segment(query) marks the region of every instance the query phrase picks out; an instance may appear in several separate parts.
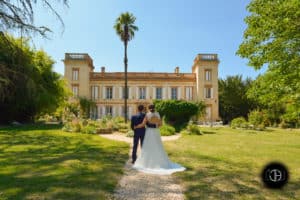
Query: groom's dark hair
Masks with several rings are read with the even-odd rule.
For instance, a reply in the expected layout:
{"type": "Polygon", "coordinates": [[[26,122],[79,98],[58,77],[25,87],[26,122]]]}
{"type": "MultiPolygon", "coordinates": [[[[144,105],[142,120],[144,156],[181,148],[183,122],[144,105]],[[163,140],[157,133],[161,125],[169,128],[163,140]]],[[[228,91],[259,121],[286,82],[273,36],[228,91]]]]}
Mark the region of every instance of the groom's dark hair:
{"type": "Polygon", "coordinates": [[[138,111],[142,112],[144,110],[144,106],[143,105],[139,105],[138,107],[138,111]]]}

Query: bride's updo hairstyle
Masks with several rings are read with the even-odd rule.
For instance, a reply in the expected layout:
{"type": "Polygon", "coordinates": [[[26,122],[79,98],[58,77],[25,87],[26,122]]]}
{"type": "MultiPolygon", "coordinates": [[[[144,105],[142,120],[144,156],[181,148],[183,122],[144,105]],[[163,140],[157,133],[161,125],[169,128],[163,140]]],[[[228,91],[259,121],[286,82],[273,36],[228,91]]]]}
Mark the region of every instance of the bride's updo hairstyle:
{"type": "Polygon", "coordinates": [[[152,104],[148,106],[149,111],[153,113],[154,111],[155,113],[155,106],[152,104]]]}

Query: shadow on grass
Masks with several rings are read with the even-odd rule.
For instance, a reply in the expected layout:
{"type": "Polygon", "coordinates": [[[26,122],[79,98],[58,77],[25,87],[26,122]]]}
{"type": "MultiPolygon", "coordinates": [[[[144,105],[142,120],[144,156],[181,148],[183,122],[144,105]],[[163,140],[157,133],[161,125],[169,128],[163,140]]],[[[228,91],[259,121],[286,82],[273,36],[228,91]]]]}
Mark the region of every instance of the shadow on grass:
{"type": "Polygon", "coordinates": [[[261,134],[274,132],[274,130],[266,128],[266,129],[261,130],[249,129],[235,129],[241,131],[239,132],[244,132],[250,134],[261,134]]]}
{"type": "Polygon", "coordinates": [[[274,190],[266,189],[260,179],[259,174],[255,174],[253,168],[246,163],[239,164],[208,156],[198,156],[199,163],[206,163],[196,168],[191,165],[187,166],[187,170],[184,172],[176,174],[176,177],[184,183],[186,198],[190,200],[207,199],[279,199],[300,199],[295,195],[299,195],[300,181],[289,182],[282,190],[274,190]]]}
{"type": "Polygon", "coordinates": [[[203,134],[216,134],[216,132],[214,131],[202,131],[203,134]]]}
{"type": "Polygon", "coordinates": [[[20,199],[107,199],[113,192],[120,177],[122,176],[124,164],[128,158],[128,145],[124,143],[111,142],[104,140],[96,136],[67,134],[53,133],[60,127],[57,125],[44,125],[40,127],[29,126],[14,128],[8,127],[0,130],[0,198],[17,200],[20,199]],[[33,133],[29,131],[38,131],[33,133]]]}
{"type": "Polygon", "coordinates": [[[3,132],[11,132],[26,131],[43,130],[55,130],[60,129],[64,126],[61,124],[48,124],[39,123],[35,124],[26,124],[10,126],[0,126],[0,133],[3,132]]]}

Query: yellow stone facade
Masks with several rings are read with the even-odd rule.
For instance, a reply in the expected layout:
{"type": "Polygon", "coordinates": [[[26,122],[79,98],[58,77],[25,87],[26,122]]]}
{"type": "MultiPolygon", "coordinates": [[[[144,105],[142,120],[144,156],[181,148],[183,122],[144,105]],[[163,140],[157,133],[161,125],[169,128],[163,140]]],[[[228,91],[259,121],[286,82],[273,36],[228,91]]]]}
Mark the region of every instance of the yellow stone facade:
{"type": "MultiPolygon", "coordinates": [[[[155,99],[181,99],[191,101],[204,101],[206,105],[206,116],[199,120],[213,123],[219,119],[218,96],[218,66],[219,62],[217,54],[198,54],[194,60],[192,68],[192,73],[181,73],[177,66],[173,73],[136,72],[128,72],[128,117],[136,113],[138,104],[142,104],[146,106],[151,103],[155,99]]],[[[106,72],[105,67],[101,67],[100,72],[95,72],[92,59],[87,53],[66,53],[63,61],[65,67],[64,76],[75,96],[79,96],[89,98],[96,102],[97,108],[92,112],[92,117],[96,118],[100,118],[105,115],[110,114],[113,116],[124,116],[124,72],[106,72]]]]}

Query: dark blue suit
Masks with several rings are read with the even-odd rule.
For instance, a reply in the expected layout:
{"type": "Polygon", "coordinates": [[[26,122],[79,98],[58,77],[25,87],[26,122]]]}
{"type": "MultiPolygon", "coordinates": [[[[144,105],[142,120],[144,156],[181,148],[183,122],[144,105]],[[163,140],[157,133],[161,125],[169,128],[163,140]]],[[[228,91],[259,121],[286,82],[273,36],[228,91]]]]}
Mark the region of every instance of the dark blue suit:
{"type": "Polygon", "coordinates": [[[132,151],[132,160],[134,163],[137,157],[137,155],[136,154],[139,141],[140,139],[141,141],[141,146],[142,146],[145,134],[145,127],[141,128],[134,129],[134,126],[136,126],[142,123],[144,119],[145,115],[145,114],[140,112],[138,114],[131,117],[131,128],[134,132],[133,150],[132,151]]]}

